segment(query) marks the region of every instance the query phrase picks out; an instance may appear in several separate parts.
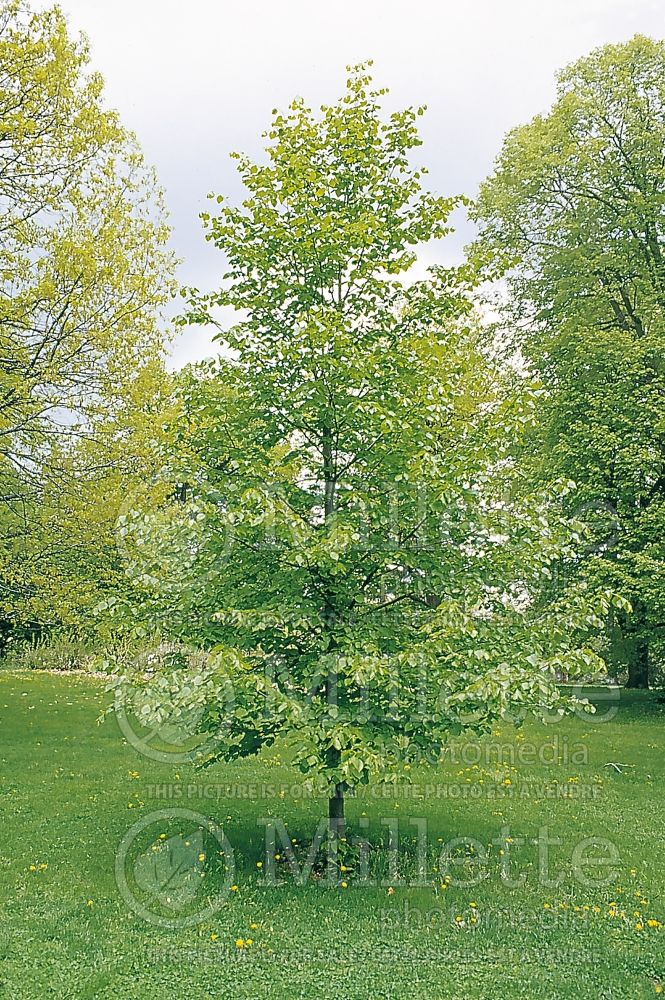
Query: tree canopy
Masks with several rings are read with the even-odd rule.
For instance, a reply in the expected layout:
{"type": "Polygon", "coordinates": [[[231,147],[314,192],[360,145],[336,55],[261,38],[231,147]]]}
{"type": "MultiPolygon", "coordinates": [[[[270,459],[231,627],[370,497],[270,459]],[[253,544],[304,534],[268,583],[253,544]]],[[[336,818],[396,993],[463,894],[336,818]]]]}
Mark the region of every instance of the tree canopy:
{"type": "MultiPolygon", "coordinates": [[[[172,291],[173,260],[165,245],[168,237],[162,194],[133,137],[104,105],[102,79],[90,70],[87,42],[69,37],[63,15],[57,8],[34,14],[14,0],[0,4],[0,402],[0,517],[3,525],[1,606],[15,618],[36,615],[43,583],[52,577],[53,562],[43,556],[56,550],[81,551],[85,529],[81,509],[67,520],[64,516],[90,484],[98,484],[112,465],[131,467],[131,456],[122,447],[137,437],[127,431],[162,377],[165,337],[159,312],[172,291]],[[60,536],[46,540],[39,522],[53,535],[56,522],[64,525],[60,536]],[[49,507],[56,519],[45,518],[49,507]]],[[[57,604],[42,603],[45,621],[58,620],[57,604]]],[[[106,510],[107,540],[111,544],[113,519],[106,510]]]]}
{"type": "Polygon", "coordinates": [[[615,653],[629,665],[631,682],[642,686],[648,683],[649,659],[657,661],[665,630],[665,591],[663,587],[665,508],[665,375],[663,364],[665,341],[665,272],[662,255],[665,220],[665,45],[637,35],[628,43],[603,47],[560,73],[557,100],[550,112],[509,133],[492,176],[483,185],[476,210],[482,233],[476,249],[490,276],[507,273],[510,303],[504,333],[544,382],[539,433],[532,444],[538,478],[566,475],[579,485],[573,504],[595,524],[596,537],[582,568],[591,582],[621,591],[632,603],[632,614],[615,616],[611,636],[615,653]]]}

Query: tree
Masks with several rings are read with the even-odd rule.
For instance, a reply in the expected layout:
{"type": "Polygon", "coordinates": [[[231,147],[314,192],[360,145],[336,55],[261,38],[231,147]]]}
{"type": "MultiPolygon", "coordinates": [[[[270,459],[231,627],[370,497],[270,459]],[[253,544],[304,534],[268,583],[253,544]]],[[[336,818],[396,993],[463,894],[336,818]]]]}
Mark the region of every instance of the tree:
{"type": "Polygon", "coordinates": [[[420,109],[395,112],[384,121],[364,67],[351,73],[344,98],[316,116],[298,99],[285,114],[274,112],[265,163],[237,158],[248,195],[238,208],[217,197],[218,213],[204,215],[209,237],[229,261],[222,289],[212,295],[193,294],[191,319],[212,322],[218,305],[242,311],[239,323],[219,334],[226,348],[218,360],[185,374],[168,476],[188,486],[185,501],[128,514],[121,531],[137,553],[136,576],[145,596],[143,619],[212,652],[197,668],[130,672],[118,685],[127,696],[139,688],[142,718],[153,726],[194,713],[201,733],[215,737],[202,763],[254,753],[281,736],[292,734],[299,767],[328,790],[331,841],[344,829],[344,792],[373,776],[395,781],[402,764],[438,757],[448,736],[467,728],[481,732],[513,709],[537,711],[566,704],[555,683],[557,669],[593,669],[598,659],[576,641],[594,621],[581,593],[556,609],[536,613],[528,597],[569,540],[566,526],[547,523],[539,501],[517,507],[510,502],[511,449],[529,418],[516,399],[502,397],[500,374],[479,348],[466,271],[434,267],[425,281],[405,281],[419,244],[443,235],[454,200],[426,194],[408,156],[419,143],[416,124],[420,109]]]}
{"type": "Polygon", "coordinates": [[[81,488],[82,477],[106,468],[124,433],[120,419],[133,405],[138,388],[163,368],[164,334],[159,322],[160,310],[172,291],[173,259],[165,247],[168,234],[160,190],[134,139],[104,105],[100,75],[88,72],[87,42],[69,38],[64,17],[57,8],[32,15],[20,1],[4,0],[0,6],[0,500],[3,505],[2,604],[13,608],[38,582],[24,579],[34,533],[48,505],[81,488]],[[85,440],[87,474],[74,456],[85,440]],[[101,428],[115,423],[115,438],[101,428]]]}
{"type": "Polygon", "coordinates": [[[484,258],[489,277],[507,272],[510,295],[508,322],[510,343],[540,376],[546,389],[541,406],[542,433],[533,440],[537,474],[544,481],[563,474],[580,486],[572,502],[594,522],[596,537],[581,568],[593,585],[622,592],[632,604],[632,614],[616,614],[610,633],[615,649],[628,663],[630,686],[648,687],[650,659],[655,662],[665,629],[665,375],[662,361],[665,344],[665,270],[661,251],[665,234],[665,45],[638,35],[626,44],[605,46],[560,73],[557,100],[549,114],[509,133],[492,176],[483,185],[476,210],[482,233],[475,250],[484,258]]]}

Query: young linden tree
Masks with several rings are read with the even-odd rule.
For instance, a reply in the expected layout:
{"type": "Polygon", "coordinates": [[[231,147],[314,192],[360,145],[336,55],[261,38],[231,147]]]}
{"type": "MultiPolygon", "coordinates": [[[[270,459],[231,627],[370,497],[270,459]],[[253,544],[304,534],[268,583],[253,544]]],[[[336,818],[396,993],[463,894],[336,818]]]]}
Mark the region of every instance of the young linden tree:
{"type": "Polygon", "coordinates": [[[190,714],[202,734],[211,735],[202,763],[255,753],[281,737],[289,737],[302,772],[328,791],[331,833],[344,829],[344,792],[371,778],[394,781],[400,769],[418,760],[437,760],[451,734],[486,731],[498,718],[565,708],[555,681],[558,671],[590,673],[599,664],[585,644],[610,598],[604,595],[592,610],[579,592],[544,607],[533,597],[572,543],[569,527],[545,517],[546,502],[516,503],[514,450],[529,419],[529,404],[505,393],[499,373],[481,349],[468,299],[470,278],[464,269],[430,268],[426,278],[411,278],[419,246],[445,236],[447,219],[457,201],[428,194],[409,156],[420,143],[416,123],[422,109],[396,112],[384,118],[365,66],[352,70],[343,99],[316,115],[299,99],[284,113],[273,112],[265,163],[237,157],[247,196],[238,208],[217,197],[215,212],[203,216],[209,239],[223,252],[227,265],[221,290],[209,295],[190,293],[190,320],[215,323],[218,306],[237,310],[238,324],[220,330],[221,357],[184,375],[170,471],[181,484],[178,500],[149,516],[126,517],[120,530],[142,554],[140,572],[148,618],[165,632],[211,651],[186,669],[167,666],[120,681],[142,686],[142,718],[155,724],[190,714]]]}

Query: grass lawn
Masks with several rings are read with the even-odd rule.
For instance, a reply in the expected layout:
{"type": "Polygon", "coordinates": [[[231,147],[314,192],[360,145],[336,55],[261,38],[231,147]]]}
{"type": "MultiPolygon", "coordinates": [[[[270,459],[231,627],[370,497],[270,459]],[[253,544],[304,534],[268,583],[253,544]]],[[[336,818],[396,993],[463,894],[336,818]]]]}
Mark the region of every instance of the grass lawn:
{"type": "Polygon", "coordinates": [[[356,853],[341,886],[313,877],[298,885],[278,839],[278,885],[266,884],[265,818],[281,817],[302,861],[325,803],[303,795],[301,776],[289,767],[287,751],[198,773],[190,764],[151,761],[124,740],[115,720],[95,724],[105,700],[103,682],[88,677],[0,671],[1,794],[0,885],[0,997],[135,1000],[186,1000],[258,998],[366,1000],[424,998],[439,1000],[601,998],[632,1000],[660,993],[665,973],[665,881],[665,711],[653,694],[623,693],[605,721],[600,715],[567,719],[548,726],[529,723],[518,731],[506,726],[479,745],[458,744],[443,765],[410,770],[395,788],[374,787],[348,803],[349,835],[361,834],[373,844],[386,843],[391,823],[401,836],[395,871],[384,850],[371,855],[370,884],[363,884],[361,857],[356,853]],[[176,810],[191,810],[220,823],[227,839],[224,854],[206,832],[176,810]],[[124,842],[127,854],[119,889],[116,858],[124,842]],[[151,902],[150,877],[162,874],[172,865],[151,902]],[[202,922],[180,925],[212,903],[202,922]],[[139,915],[141,904],[162,924],[139,915]]]}

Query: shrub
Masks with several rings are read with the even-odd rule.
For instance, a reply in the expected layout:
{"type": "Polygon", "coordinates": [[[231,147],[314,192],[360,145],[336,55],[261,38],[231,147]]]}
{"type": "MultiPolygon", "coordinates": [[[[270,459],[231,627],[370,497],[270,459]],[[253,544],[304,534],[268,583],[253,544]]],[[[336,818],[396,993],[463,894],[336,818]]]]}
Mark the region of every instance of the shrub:
{"type": "Polygon", "coordinates": [[[30,641],[8,642],[4,659],[4,666],[16,669],[35,669],[65,671],[93,669],[94,655],[90,648],[83,641],[69,636],[58,634],[30,641]]]}

